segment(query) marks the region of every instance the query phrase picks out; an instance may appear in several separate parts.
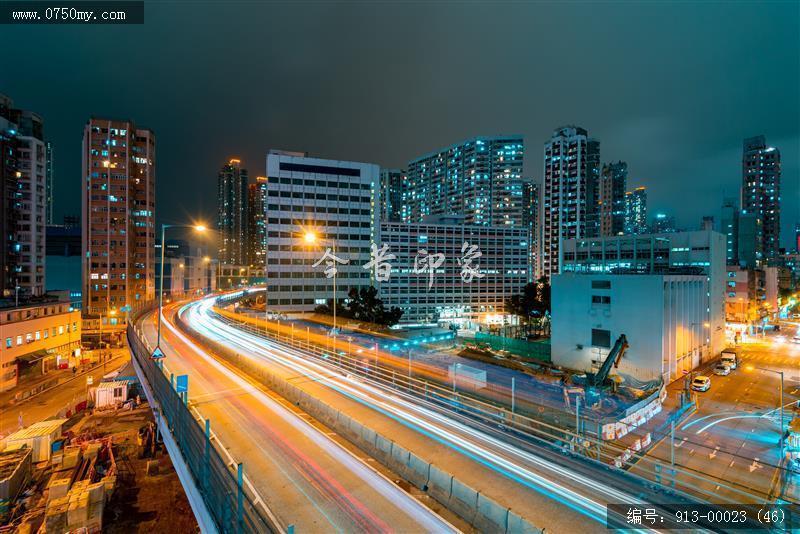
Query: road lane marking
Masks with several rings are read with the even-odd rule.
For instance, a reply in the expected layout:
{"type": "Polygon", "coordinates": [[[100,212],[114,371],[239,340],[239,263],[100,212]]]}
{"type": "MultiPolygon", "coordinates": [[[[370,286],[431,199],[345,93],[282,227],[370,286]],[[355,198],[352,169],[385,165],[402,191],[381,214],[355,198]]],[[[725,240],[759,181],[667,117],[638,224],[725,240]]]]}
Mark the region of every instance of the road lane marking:
{"type": "Polygon", "coordinates": [[[717,455],[717,453],[720,447],[718,446],[714,448],[713,452],[709,453],[709,457],[710,459],[714,459],[717,455]]]}

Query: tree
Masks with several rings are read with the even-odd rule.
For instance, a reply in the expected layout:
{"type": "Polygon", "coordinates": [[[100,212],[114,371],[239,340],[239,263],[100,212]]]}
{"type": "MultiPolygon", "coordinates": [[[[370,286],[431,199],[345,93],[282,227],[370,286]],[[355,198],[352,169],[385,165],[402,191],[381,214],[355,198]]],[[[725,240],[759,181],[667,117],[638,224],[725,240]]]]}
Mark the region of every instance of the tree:
{"type": "MultiPolygon", "coordinates": [[[[402,316],[403,311],[395,306],[387,310],[378,295],[376,287],[371,286],[366,288],[351,288],[348,293],[348,299],[346,304],[337,303],[337,315],[344,318],[349,318],[369,323],[388,326],[396,325],[402,316]]],[[[326,304],[318,306],[314,311],[318,313],[332,315],[333,302],[330,298],[326,304]]]]}
{"type": "Polygon", "coordinates": [[[506,300],[506,307],[509,312],[520,317],[524,322],[528,322],[532,319],[541,319],[550,314],[551,308],[551,289],[547,278],[542,277],[535,282],[532,282],[525,285],[521,294],[515,295],[506,300]]]}

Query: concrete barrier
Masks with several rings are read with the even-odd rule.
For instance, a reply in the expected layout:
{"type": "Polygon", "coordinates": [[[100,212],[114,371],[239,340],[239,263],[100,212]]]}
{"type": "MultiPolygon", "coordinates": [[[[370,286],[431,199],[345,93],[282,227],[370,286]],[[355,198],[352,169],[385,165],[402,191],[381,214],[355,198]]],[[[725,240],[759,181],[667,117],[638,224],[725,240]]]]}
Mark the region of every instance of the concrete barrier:
{"type": "Polygon", "coordinates": [[[360,449],[406,480],[429,494],[434,499],[480,531],[520,534],[533,534],[543,532],[518,514],[500,505],[459,480],[454,476],[408,451],[399,445],[318,399],[314,398],[276,374],[263,367],[254,365],[251,361],[216,342],[202,337],[179,320],[178,326],[196,340],[213,348],[215,354],[233,364],[283,397],[298,406],[307,413],[347,439],[360,449]]]}
{"type": "Polygon", "coordinates": [[[452,480],[451,495],[446,505],[449,509],[466,520],[473,526],[476,521],[478,492],[460,481],[454,476],[452,480]]]}
{"type": "Polygon", "coordinates": [[[478,497],[477,513],[475,519],[474,526],[481,531],[486,532],[507,532],[509,509],[499,505],[493,500],[478,492],[478,497]]]}
{"type": "Polygon", "coordinates": [[[434,465],[432,463],[429,470],[428,492],[431,497],[441,503],[448,503],[452,492],[452,482],[453,476],[434,465]]]}

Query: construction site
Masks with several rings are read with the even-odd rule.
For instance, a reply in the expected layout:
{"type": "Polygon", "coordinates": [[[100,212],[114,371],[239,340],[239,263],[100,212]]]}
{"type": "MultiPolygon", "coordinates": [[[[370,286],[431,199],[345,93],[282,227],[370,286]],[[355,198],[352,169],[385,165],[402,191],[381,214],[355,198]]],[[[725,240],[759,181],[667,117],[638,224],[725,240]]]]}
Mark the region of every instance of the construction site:
{"type": "Polygon", "coordinates": [[[62,409],[58,416],[35,423],[11,433],[0,442],[0,533],[120,533],[157,531],[196,532],[198,528],[182,487],[158,434],[149,405],[138,401],[135,381],[109,379],[87,390],[87,399],[66,410],[62,409]]]}

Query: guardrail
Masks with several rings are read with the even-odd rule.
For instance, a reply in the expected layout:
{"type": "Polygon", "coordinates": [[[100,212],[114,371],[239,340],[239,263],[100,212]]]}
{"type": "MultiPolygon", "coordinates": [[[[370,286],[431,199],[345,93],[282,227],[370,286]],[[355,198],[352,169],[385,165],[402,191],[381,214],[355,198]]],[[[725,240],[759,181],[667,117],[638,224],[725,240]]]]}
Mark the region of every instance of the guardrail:
{"type": "MultiPolygon", "coordinates": [[[[277,520],[265,510],[265,506],[244,484],[244,464],[225,460],[213,441],[209,420],[197,417],[188,407],[188,395],[176,392],[171,380],[165,373],[163,365],[151,358],[152,352],[133,325],[129,324],[127,330],[128,342],[132,356],[144,374],[160,410],[156,415],[165,421],[185,463],[215,524],[220,532],[243,533],[286,532],[277,520]]],[[[148,308],[144,307],[131,314],[136,321],[148,308]]]]}
{"type": "MultiPolygon", "coordinates": [[[[638,470],[626,474],[645,486],[687,501],[701,500],[707,502],[725,501],[731,504],[746,502],[758,503],[768,500],[768,496],[753,488],[709,476],[704,473],[677,465],[672,465],[645,455],[623,460],[620,467],[613,467],[625,449],[599,440],[600,428],[581,428],[581,432],[553,425],[488,402],[477,399],[463,391],[415,376],[409,367],[408,372],[399,372],[395,368],[383,365],[377,358],[366,353],[358,354],[343,350],[317,346],[299,332],[297,336],[282,335],[265,327],[263,319],[255,319],[216,308],[213,311],[221,321],[253,334],[302,351],[306,355],[324,364],[334,366],[402,393],[407,394],[438,406],[442,409],[507,432],[510,437],[515,437],[552,447],[600,464],[604,468],[621,470],[636,466],[638,470]],[[728,497],[701,487],[697,483],[713,481],[736,496],[728,497]],[[645,472],[653,473],[653,478],[644,477],[645,472]]],[[[240,294],[217,299],[219,304],[226,305],[240,298],[240,294]]],[[[654,434],[653,439],[669,438],[669,434],[654,434]]]]}

